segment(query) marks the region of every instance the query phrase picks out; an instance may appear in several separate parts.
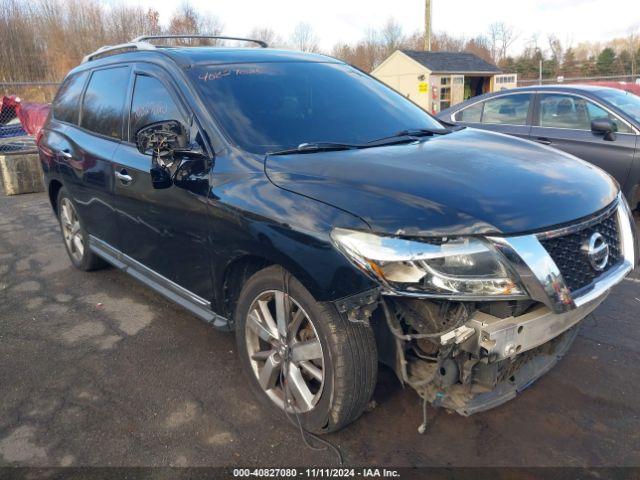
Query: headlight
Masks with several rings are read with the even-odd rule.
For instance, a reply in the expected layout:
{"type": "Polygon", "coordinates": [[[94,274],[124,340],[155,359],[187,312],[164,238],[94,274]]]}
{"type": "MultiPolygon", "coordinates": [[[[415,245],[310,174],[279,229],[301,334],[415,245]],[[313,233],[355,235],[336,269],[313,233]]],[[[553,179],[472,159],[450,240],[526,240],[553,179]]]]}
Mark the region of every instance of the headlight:
{"type": "Polygon", "coordinates": [[[499,255],[490,245],[479,239],[473,238],[450,239],[441,243],[430,243],[383,236],[339,228],[332,230],[331,236],[335,244],[350,260],[393,290],[407,292],[429,294],[433,296],[452,297],[525,297],[524,289],[512,278],[502,262],[499,255]]]}

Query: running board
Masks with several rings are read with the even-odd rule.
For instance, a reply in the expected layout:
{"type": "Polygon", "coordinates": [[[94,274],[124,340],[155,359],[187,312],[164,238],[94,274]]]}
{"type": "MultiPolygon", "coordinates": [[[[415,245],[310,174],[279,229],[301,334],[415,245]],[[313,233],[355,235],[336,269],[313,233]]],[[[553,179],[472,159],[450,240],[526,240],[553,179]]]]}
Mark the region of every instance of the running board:
{"type": "Polygon", "coordinates": [[[163,276],[96,237],[89,235],[90,250],[117,268],[127,273],[171,301],[179,305],[218,329],[229,331],[229,321],[211,310],[211,303],[163,276]]]}

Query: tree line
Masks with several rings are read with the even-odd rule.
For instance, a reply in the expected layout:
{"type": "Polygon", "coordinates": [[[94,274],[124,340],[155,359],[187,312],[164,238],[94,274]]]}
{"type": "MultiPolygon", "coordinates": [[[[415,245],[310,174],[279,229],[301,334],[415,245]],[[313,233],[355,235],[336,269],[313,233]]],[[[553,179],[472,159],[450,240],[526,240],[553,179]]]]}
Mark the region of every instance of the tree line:
{"type": "MultiPolygon", "coordinates": [[[[121,3],[107,6],[97,0],[0,0],[0,82],[58,81],[87,54],[102,46],[126,42],[139,35],[180,34],[200,34],[221,35],[224,30],[223,20],[214,15],[196,10],[190,3],[184,2],[175,9],[166,25],[160,24],[159,11],[138,5],[121,3]]],[[[553,35],[543,40],[535,36],[526,41],[520,54],[514,56],[512,49],[520,34],[513,27],[503,22],[497,22],[489,26],[486,34],[473,37],[456,36],[441,31],[432,35],[431,46],[434,51],[461,51],[470,52],[498,65],[506,72],[519,74],[520,79],[538,78],[541,59],[544,78],[617,75],[638,75],[640,68],[640,36],[633,31],[625,38],[614,39],[604,44],[587,42],[574,45],[553,35]]],[[[396,49],[422,50],[424,45],[424,31],[406,32],[397,21],[390,17],[382,26],[367,29],[358,41],[350,43],[337,42],[328,52],[321,51],[319,38],[310,24],[300,22],[286,39],[267,27],[255,27],[247,32],[232,32],[265,41],[273,46],[327,54],[343,60],[367,71],[371,71],[396,49]]],[[[209,41],[183,41],[177,44],[209,44],[209,41]]]]}

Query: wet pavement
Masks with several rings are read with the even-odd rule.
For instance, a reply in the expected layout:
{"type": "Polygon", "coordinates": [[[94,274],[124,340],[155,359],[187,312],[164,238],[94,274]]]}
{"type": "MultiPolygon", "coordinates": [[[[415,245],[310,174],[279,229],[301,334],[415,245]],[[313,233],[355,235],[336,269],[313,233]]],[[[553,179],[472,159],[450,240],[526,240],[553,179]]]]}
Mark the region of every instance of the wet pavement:
{"type": "MultiPolygon", "coordinates": [[[[304,448],[298,430],[262,409],[253,397],[237,363],[233,335],[218,332],[114,268],[86,274],[71,267],[55,219],[44,193],[7,197],[0,192],[0,465],[198,466],[335,464],[334,454],[304,448]]],[[[347,464],[410,466],[639,466],[640,460],[640,275],[636,274],[619,285],[583,326],[569,354],[550,372],[511,403],[468,418],[431,409],[427,435],[417,434],[422,414],[418,396],[411,389],[402,389],[389,370],[381,370],[375,397],[377,406],[348,428],[325,438],[340,447],[347,464]]]]}

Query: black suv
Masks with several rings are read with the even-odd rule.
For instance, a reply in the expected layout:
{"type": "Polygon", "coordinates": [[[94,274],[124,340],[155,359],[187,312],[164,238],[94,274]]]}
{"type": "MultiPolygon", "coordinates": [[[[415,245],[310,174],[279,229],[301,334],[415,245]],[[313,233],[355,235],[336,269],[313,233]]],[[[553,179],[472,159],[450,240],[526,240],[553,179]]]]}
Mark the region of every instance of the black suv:
{"type": "Polygon", "coordinates": [[[467,415],[507,401],[550,368],[571,344],[579,324],[634,267],[638,253],[630,210],[614,180],[603,171],[569,155],[518,138],[467,128],[448,127],[367,74],[330,57],[264,48],[155,47],[145,37],[128,44],[102,48],[69,73],[56,98],[38,147],[50,196],[73,265],[87,272],[111,263],[218,328],[237,332],[239,359],[258,398],[286,414],[295,415],[313,432],[333,432],[357,418],[371,399],[379,361],[391,367],[402,382],[413,387],[425,401],[467,415]]]}

